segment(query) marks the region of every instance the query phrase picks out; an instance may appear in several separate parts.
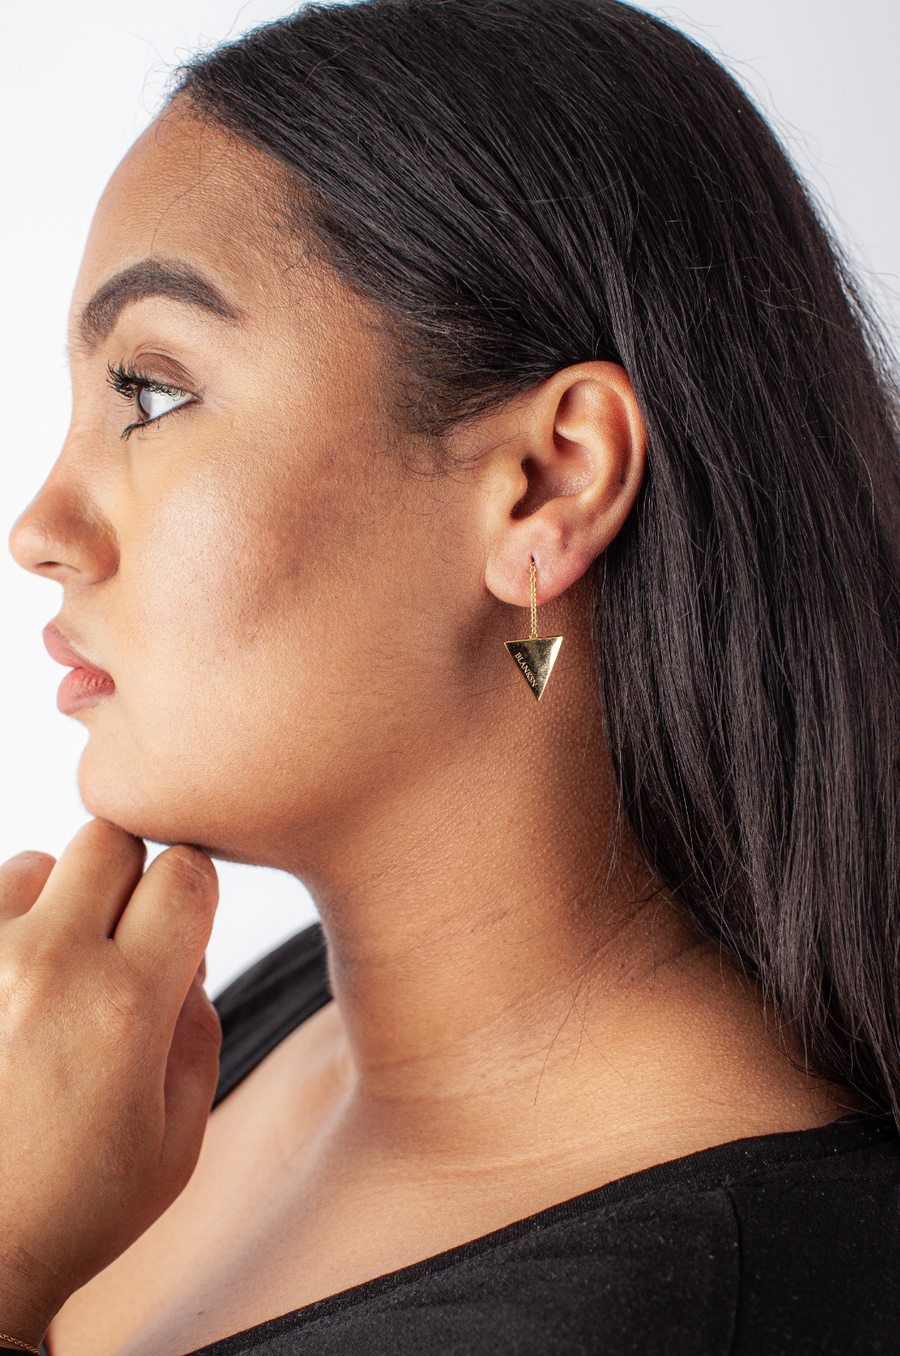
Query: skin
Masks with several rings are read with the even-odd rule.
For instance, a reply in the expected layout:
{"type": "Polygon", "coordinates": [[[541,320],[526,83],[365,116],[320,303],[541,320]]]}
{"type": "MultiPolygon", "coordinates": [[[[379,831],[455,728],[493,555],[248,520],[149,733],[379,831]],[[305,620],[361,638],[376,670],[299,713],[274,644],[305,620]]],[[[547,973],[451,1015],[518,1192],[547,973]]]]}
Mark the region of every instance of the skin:
{"type": "Polygon", "coordinates": [[[644,427],[625,372],[609,363],[583,363],[450,435],[453,474],[421,474],[432,448],[390,426],[391,348],[375,314],[273,224],[274,171],[262,157],[176,109],[152,127],[125,158],[101,201],[74,294],[71,346],[74,404],[72,430],[52,475],[13,532],[16,559],[64,587],[57,627],[115,682],[115,693],[78,713],[90,735],[79,773],[84,804],[123,831],[105,847],[116,861],[134,851],[132,836],[199,844],[219,856],[292,870],[314,890],[328,938],[335,1000],[290,1037],[213,1113],[191,1182],[154,1225],[65,1304],[49,1332],[52,1356],[173,1356],[487,1232],[629,1172],[742,1136],[807,1128],[843,1114],[847,1100],[804,1075],[781,1050],[757,993],[695,938],[621,829],[594,693],[583,574],[625,522],[644,473],[644,427]],[[186,261],[215,283],[237,320],[156,295],[128,304],[107,336],[89,347],[78,332],[84,305],[112,276],[145,259],[186,261]],[[124,361],[200,398],[121,441],[131,414],[107,382],[107,364],[124,361]],[[563,651],[539,707],[502,646],[527,632],[530,560],[537,561],[540,634],[564,636],[563,651]]]}
{"type": "Polygon", "coordinates": [[[217,896],[215,872],[207,856],[180,846],[160,855],[143,877],[144,845],[107,822],[94,821],[81,830],[58,863],[43,853],[22,853],[0,869],[0,1084],[5,1106],[0,1142],[4,1189],[0,1225],[0,1293],[3,1330],[35,1346],[67,1296],[125,1249],[172,1202],[190,1178],[201,1144],[216,1081],[219,1023],[202,988],[202,952],[209,935],[217,896]]]}

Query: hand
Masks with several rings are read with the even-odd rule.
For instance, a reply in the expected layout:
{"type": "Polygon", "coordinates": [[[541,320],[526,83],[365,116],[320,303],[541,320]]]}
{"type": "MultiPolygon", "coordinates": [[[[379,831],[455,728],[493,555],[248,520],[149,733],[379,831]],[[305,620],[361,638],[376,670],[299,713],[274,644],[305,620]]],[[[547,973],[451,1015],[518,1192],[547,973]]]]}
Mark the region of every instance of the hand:
{"type": "Polygon", "coordinates": [[[129,1246],[179,1195],[196,1164],[216,1082],[220,1026],[198,975],[219,894],[214,866],[202,851],[178,845],[159,856],[143,876],[144,844],[105,821],[92,821],[78,833],[57,863],[43,854],[23,853],[0,868],[0,1330],[37,1346],[63,1301],[129,1246]]]}

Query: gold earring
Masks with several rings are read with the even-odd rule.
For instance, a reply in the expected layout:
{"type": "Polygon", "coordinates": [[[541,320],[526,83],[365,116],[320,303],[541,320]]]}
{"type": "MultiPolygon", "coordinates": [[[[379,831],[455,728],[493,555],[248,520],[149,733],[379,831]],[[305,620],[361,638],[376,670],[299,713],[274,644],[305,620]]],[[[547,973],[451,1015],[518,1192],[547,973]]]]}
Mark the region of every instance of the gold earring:
{"type": "Polygon", "coordinates": [[[540,701],[554,665],[562,643],[562,637],[537,637],[536,564],[532,557],[530,565],[531,605],[531,636],[527,639],[505,642],[505,646],[536,699],[540,701]]]}

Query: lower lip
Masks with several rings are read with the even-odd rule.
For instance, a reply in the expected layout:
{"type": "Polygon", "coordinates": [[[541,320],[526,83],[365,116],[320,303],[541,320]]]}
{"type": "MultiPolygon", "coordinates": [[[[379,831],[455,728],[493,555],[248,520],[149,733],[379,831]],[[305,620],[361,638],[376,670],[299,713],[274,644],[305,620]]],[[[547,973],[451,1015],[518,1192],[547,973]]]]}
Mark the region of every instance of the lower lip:
{"type": "Polygon", "coordinates": [[[81,668],[74,668],[63,680],[58,691],[57,702],[58,708],[63,714],[70,715],[78,711],[94,705],[115,691],[115,684],[112,678],[108,675],[81,668]]]}

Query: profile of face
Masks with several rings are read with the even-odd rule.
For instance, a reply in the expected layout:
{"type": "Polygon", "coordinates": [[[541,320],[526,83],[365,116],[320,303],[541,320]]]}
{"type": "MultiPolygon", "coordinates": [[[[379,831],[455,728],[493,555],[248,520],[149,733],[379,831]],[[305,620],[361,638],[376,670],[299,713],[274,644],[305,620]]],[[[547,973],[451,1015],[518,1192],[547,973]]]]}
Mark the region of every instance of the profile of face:
{"type": "Polygon", "coordinates": [[[521,738],[536,750],[508,696],[521,683],[501,642],[523,635],[531,559],[539,560],[539,602],[554,601],[556,629],[574,607],[583,628],[568,627],[567,661],[578,674],[542,721],[543,736],[561,746],[560,719],[579,731],[592,691],[585,600],[573,586],[627,517],[643,473],[644,431],[627,376],[614,364],[591,362],[553,375],[534,393],[460,426],[447,442],[451,460],[438,472],[425,438],[402,432],[391,401],[397,385],[391,338],[373,307],[348,290],[287,226],[278,173],[266,157],[175,105],[150,127],[116,171],[99,205],[75,290],[70,325],[74,420],[57,465],[13,531],[12,548],[22,566],[62,584],[65,598],[47,644],[61,661],[89,667],[64,684],[60,700],[90,731],[79,772],[87,809],[153,841],[198,843],[221,856],[295,870],[314,883],[317,861],[382,822],[391,805],[427,818],[426,805],[474,788],[469,755],[476,752],[487,791],[521,738]]]}
{"type": "Polygon", "coordinates": [[[76,651],[113,678],[76,712],[90,732],[79,780],[86,807],[143,836],[208,844],[223,855],[289,866],[300,835],[311,841],[416,775],[416,741],[427,741],[433,762],[449,723],[434,716],[459,708],[494,659],[461,670],[452,655],[484,646],[479,631],[497,603],[484,588],[476,477],[403,472],[384,409],[385,346],[372,316],[277,226],[271,170],[261,155],[181,113],[168,112],[139,140],[115,174],[99,206],[75,290],[70,337],[74,408],[71,431],[51,476],[13,531],[13,550],[20,564],[63,585],[64,603],[54,625],[76,651]]]}

